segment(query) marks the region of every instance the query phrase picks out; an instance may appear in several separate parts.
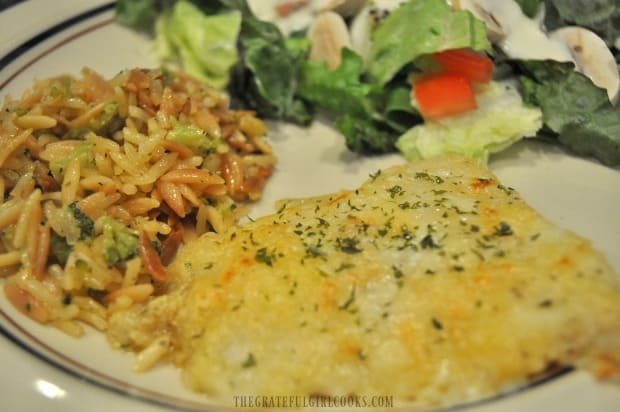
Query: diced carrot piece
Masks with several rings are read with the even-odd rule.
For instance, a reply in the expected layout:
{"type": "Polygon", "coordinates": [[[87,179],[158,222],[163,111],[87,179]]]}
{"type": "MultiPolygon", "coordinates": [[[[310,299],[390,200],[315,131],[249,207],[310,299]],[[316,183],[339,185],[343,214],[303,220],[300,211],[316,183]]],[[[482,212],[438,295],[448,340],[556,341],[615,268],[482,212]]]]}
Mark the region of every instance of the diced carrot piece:
{"type": "Polygon", "coordinates": [[[157,281],[166,281],[167,277],[164,267],[159,256],[153,247],[149,237],[145,231],[140,233],[138,249],[140,257],[146,271],[157,281]]]}

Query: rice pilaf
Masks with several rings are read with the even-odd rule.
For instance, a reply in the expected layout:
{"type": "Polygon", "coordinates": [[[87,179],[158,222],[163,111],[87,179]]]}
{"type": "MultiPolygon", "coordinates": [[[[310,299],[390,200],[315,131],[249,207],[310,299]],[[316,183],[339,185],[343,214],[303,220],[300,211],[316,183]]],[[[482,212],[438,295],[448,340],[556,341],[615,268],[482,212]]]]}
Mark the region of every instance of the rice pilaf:
{"type": "Polygon", "coordinates": [[[109,315],[119,308],[146,301],[151,296],[161,294],[166,277],[165,269],[182,243],[206,231],[223,231],[245,214],[243,203],[257,200],[277,161],[265,139],[266,127],[252,112],[230,110],[227,95],[180,72],[136,69],[123,71],[109,80],[85,67],[80,78],[68,75],[37,81],[18,101],[6,96],[0,118],[0,189],[3,195],[0,206],[0,274],[5,277],[4,293],[15,307],[36,321],[53,325],[70,335],[79,336],[83,331],[82,322],[105,331],[109,315]]]}

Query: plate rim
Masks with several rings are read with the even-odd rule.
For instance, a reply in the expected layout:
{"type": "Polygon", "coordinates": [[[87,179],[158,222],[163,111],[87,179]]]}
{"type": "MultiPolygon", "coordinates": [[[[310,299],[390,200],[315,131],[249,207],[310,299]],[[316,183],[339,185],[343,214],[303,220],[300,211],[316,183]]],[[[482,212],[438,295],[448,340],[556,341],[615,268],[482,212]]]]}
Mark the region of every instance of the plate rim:
{"type": "MultiPolygon", "coordinates": [[[[202,411],[214,408],[221,410],[227,410],[227,406],[204,403],[194,403],[173,396],[169,397],[157,392],[152,392],[142,387],[130,386],[125,391],[119,386],[105,384],[108,380],[117,381],[114,377],[98,373],[91,368],[57,351],[19,325],[14,318],[7,314],[4,309],[0,308],[0,315],[14,330],[6,328],[4,322],[0,323],[0,334],[19,348],[45,363],[50,365],[69,375],[116,394],[156,406],[193,411],[202,411]],[[59,361],[37,350],[42,349],[69,364],[77,365],[80,370],[75,370],[59,361]],[[27,336],[29,341],[21,340],[19,334],[27,336]],[[79,373],[83,369],[90,372],[86,374],[79,373]],[[95,376],[104,378],[98,381],[95,376]],[[30,345],[33,341],[37,345],[30,345]]],[[[7,53],[0,56],[0,73],[29,51],[67,30],[110,11],[114,8],[116,1],[99,1],[93,3],[100,3],[67,18],[46,28],[42,28],[38,33],[10,49],[7,53]]],[[[113,18],[97,22],[52,43],[25,63],[20,65],[5,79],[0,82],[0,93],[22,72],[50,53],[75,39],[114,22],[113,18]]],[[[487,405],[499,400],[513,397],[569,373],[572,369],[567,368],[561,371],[556,375],[533,382],[523,387],[483,399],[465,404],[461,404],[437,410],[438,411],[458,411],[487,405]]],[[[29,3],[44,3],[31,0],[14,6],[10,10],[15,10],[29,3]]],[[[128,382],[118,381],[124,385],[128,382]]]]}

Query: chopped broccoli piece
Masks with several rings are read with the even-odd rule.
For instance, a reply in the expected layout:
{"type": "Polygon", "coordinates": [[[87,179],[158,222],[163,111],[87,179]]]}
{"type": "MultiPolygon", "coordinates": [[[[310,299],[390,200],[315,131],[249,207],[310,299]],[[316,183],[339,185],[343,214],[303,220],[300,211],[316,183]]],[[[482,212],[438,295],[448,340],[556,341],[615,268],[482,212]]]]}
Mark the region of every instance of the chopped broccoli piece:
{"type": "Polygon", "coordinates": [[[64,266],[67,261],[68,257],[72,250],[72,246],[67,243],[66,238],[59,235],[52,231],[50,241],[50,251],[53,256],[57,259],[60,264],[64,266]]]}
{"type": "Polygon", "coordinates": [[[77,223],[77,225],[80,230],[80,240],[87,240],[92,238],[94,234],[94,223],[92,219],[84,214],[78,207],[76,201],[68,206],[72,213],[77,223]]]}
{"type": "Polygon", "coordinates": [[[219,139],[214,140],[212,141],[204,130],[194,125],[188,124],[184,124],[176,122],[168,133],[166,139],[178,143],[182,144],[195,151],[208,152],[217,146],[219,139]]]}
{"type": "Polygon", "coordinates": [[[108,266],[111,267],[122,261],[135,257],[137,255],[138,243],[138,232],[109,217],[103,218],[103,256],[108,266]]]}
{"type": "Polygon", "coordinates": [[[117,103],[108,103],[99,115],[89,123],[88,128],[98,135],[107,137],[111,137],[114,133],[123,128],[124,124],[124,119],[119,114],[117,103]]]}
{"type": "Polygon", "coordinates": [[[88,132],[93,132],[98,135],[111,138],[115,132],[122,129],[126,121],[118,113],[118,103],[107,103],[104,107],[100,114],[83,127],[72,128],[68,132],[64,134],[63,139],[83,139],[88,132]]]}
{"type": "Polygon", "coordinates": [[[78,145],[62,160],[50,162],[49,166],[52,174],[55,179],[60,182],[63,180],[65,170],[69,164],[74,158],[78,159],[82,168],[88,167],[88,165],[93,163],[92,150],[92,144],[83,143],[78,145]]]}

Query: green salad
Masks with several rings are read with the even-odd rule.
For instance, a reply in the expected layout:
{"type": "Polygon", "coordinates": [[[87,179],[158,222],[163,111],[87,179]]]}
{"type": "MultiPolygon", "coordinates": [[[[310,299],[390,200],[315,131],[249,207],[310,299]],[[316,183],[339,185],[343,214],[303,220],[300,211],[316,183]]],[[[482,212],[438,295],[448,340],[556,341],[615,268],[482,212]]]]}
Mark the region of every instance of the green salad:
{"type": "MultiPolygon", "coordinates": [[[[368,1],[362,9],[343,17],[342,22],[353,32],[362,13],[371,13],[365,27],[367,39],[364,52],[348,43],[341,48],[337,66],[331,68],[325,60],[312,58],[314,42],[308,26],[284,32],[275,22],[257,17],[246,0],[118,0],[116,14],[118,22],[152,34],[156,52],[163,65],[173,64],[214,86],[228,89],[234,103],[255,110],[259,116],[304,125],[310,124],[319,113],[327,117],[342,134],[350,150],[367,155],[399,151],[408,159],[425,158],[453,152],[487,161],[490,154],[504,149],[522,138],[533,137],[553,142],[581,156],[592,157],[609,166],[620,166],[620,110],[609,91],[598,85],[573,61],[557,61],[546,57],[524,58],[507,53],[508,47],[494,36],[493,27],[479,15],[465,9],[457,10],[445,0],[407,0],[387,11],[378,12],[381,1],[368,1]]],[[[579,26],[596,34],[616,61],[611,65],[617,70],[620,33],[620,4],[615,0],[517,0],[515,4],[523,18],[536,19],[545,30],[579,26]]],[[[281,18],[311,2],[279,2],[281,18]]]]}

